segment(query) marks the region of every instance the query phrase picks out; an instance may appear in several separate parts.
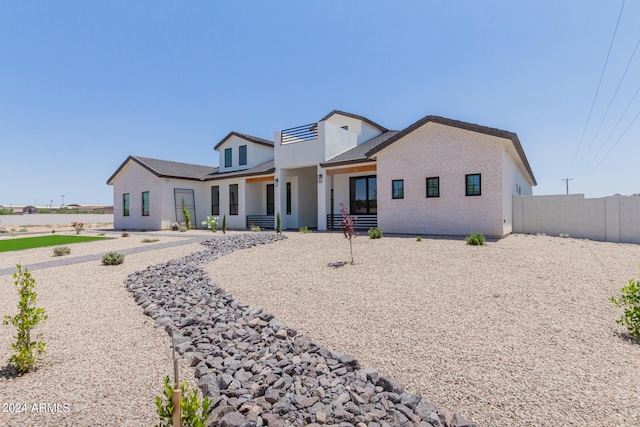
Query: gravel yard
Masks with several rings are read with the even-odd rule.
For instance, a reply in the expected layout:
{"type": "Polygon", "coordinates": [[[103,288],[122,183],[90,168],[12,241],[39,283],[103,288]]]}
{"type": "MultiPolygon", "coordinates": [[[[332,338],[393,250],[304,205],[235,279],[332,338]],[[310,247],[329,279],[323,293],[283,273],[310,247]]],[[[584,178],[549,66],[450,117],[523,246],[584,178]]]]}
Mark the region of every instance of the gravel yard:
{"type": "Polygon", "coordinates": [[[290,233],[286,241],[236,252],[208,264],[209,277],[241,301],[270,311],[282,322],[330,348],[350,353],[365,366],[372,366],[405,385],[408,391],[416,392],[452,411],[461,412],[481,426],[640,426],[640,344],[624,337],[624,328],[614,322],[622,312],[607,301],[630,279],[639,277],[640,246],[541,236],[514,235],[482,247],[469,247],[462,240],[428,239],[416,243],[415,237],[386,237],[378,241],[362,236],[354,240],[355,266],[340,264],[349,260],[348,243],[341,234],[323,233],[304,234],[290,233]]]}

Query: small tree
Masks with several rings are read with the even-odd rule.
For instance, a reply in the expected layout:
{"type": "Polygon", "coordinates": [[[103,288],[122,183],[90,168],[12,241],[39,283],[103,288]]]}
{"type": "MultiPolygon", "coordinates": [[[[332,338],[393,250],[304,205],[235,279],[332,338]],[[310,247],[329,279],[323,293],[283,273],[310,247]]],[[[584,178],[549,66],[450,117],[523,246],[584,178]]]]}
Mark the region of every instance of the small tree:
{"type": "Polygon", "coordinates": [[[340,203],[340,207],[342,218],[342,223],[341,221],[342,228],[345,238],[349,239],[351,259],[351,263],[353,266],[354,262],[352,247],[352,240],[358,235],[355,231],[356,218],[349,216],[349,212],[343,203],[340,203]]]}
{"type": "Polygon", "coordinates": [[[14,283],[18,290],[20,297],[18,304],[18,314],[13,317],[6,315],[2,325],[10,324],[18,329],[17,335],[13,336],[17,341],[11,345],[15,352],[8,361],[14,364],[19,373],[25,373],[31,371],[35,363],[36,357],[45,352],[45,344],[41,339],[41,334],[37,334],[32,342],[31,332],[39,323],[43,322],[48,318],[43,308],[38,308],[35,306],[36,300],[36,293],[34,290],[36,283],[27,269],[23,269],[19,263],[17,266],[18,271],[12,275],[16,279],[14,283]]]}
{"type": "Polygon", "coordinates": [[[619,298],[611,297],[610,300],[616,307],[624,308],[625,310],[624,314],[616,322],[626,326],[630,336],[640,339],[640,281],[635,281],[630,279],[627,286],[623,287],[620,291],[622,295],[619,298]]]}
{"type": "Polygon", "coordinates": [[[222,230],[223,234],[226,234],[227,229],[226,218],[226,214],[223,215],[222,230]]]}
{"type": "Polygon", "coordinates": [[[184,200],[182,200],[182,209],[185,220],[185,225],[187,229],[191,229],[191,216],[185,204],[184,200]]]}
{"type": "MultiPolygon", "coordinates": [[[[181,423],[183,427],[205,427],[208,419],[210,415],[209,408],[212,402],[206,396],[201,402],[197,395],[197,388],[190,389],[186,381],[183,381],[180,387],[182,398],[180,402],[181,410],[181,423]]],[[[173,388],[167,375],[164,380],[163,396],[155,396],[156,411],[160,418],[160,427],[170,427],[175,424],[172,423],[173,415],[175,409],[172,400],[173,388]]]]}
{"type": "Polygon", "coordinates": [[[280,212],[277,213],[276,222],[276,232],[279,234],[283,233],[282,232],[281,225],[281,221],[280,212]]]}
{"type": "Polygon", "coordinates": [[[84,227],[84,223],[82,222],[72,222],[71,226],[75,229],[76,233],[76,234],[80,234],[84,227]]]}

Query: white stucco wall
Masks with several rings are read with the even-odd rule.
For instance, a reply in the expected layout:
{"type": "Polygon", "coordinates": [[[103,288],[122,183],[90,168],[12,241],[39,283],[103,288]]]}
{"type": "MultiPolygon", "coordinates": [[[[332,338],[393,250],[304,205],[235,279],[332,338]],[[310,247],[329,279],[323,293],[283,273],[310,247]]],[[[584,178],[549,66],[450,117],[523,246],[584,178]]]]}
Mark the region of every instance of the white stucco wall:
{"type": "Polygon", "coordinates": [[[356,146],[358,137],[356,133],[346,130],[329,122],[321,122],[319,126],[323,126],[325,139],[324,141],[325,149],[324,157],[321,161],[327,160],[356,146]]]}
{"type": "Polygon", "coordinates": [[[273,148],[251,142],[239,137],[233,134],[225,143],[218,148],[219,158],[219,171],[222,173],[248,169],[274,159],[274,152],[273,148]],[[239,165],[239,147],[246,144],[247,148],[247,165],[239,165]],[[232,149],[232,167],[225,167],[225,149],[230,148],[232,149]]]}
{"type": "Polygon", "coordinates": [[[164,178],[162,181],[162,218],[161,229],[169,229],[172,223],[183,222],[183,216],[180,210],[176,214],[174,190],[179,189],[194,190],[195,212],[195,217],[191,218],[192,224],[192,228],[206,228],[201,223],[210,212],[210,187],[206,183],[197,181],[172,179],[164,178]]]}
{"type": "Polygon", "coordinates": [[[162,179],[157,177],[133,161],[129,161],[123,168],[113,182],[114,199],[114,229],[136,229],[157,230],[161,228],[163,211],[162,195],[163,191],[162,179]],[[149,216],[142,216],[142,192],[149,191],[149,199],[150,203],[149,216]],[[130,193],[130,215],[127,217],[123,216],[123,193],[130,193]]]}
{"type": "Polygon", "coordinates": [[[377,153],[378,225],[388,232],[418,234],[436,234],[467,235],[471,233],[481,233],[487,236],[503,236],[503,206],[502,154],[504,143],[500,138],[430,122],[377,153]],[[481,174],[481,196],[466,196],[465,174],[481,174]],[[426,177],[440,177],[440,198],[426,198],[426,177]],[[392,180],[404,179],[404,199],[392,199],[392,180]]]}
{"type": "Polygon", "coordinates": [[[514,195],[532,195],[532,186],[530,181],[526,178],[525,174],[514,157],[515,151],[506,146],[502,149],[502,164],[503,172],[502,176],[503,182],[503,217],[505,221],[503,227],[503,236],[512,232],[512,216],[513,208],[512,201],[514,195]]]}
{"type": "Polygon", "coordinates": [[[274,153],[275,156],[274,163],[276,169],[300,167],[316,165],[324,160],[325,151],[324,142],[325,128],[323,124],[319,124],[318,129],[318,137],[312,140],[292,142],[281,144],[281,132],[275,132],[275,141],[276,141],[274,153]]]}
{"type": "Polygon", "coordinates": [[[208,181],[209,203],[210,207],[211,192],[210,187],[218,184],[220,193],[219,192],[220,205],[219,226],[221,226],[224,215],[226,215],[228,229],[246,229],[246,216],[247,212],[246,195],[246,185],[245,178],[238,178],[234,179],[231,179],[208,181]],[[229,203],[230,203],[230,186],[234,184],[238,184],[238,215],[231,215],[229,203]]]}
{"type": "Polygon", "coordinates": [[[348,131],[357,135],[357,144],[360,144],[380,134],[380,130],[372,126],[367,123],[357,119],[337,114],[335,114],[325,122],[330,123],[339,128],[346,126],[348,127],[348,131]]]}

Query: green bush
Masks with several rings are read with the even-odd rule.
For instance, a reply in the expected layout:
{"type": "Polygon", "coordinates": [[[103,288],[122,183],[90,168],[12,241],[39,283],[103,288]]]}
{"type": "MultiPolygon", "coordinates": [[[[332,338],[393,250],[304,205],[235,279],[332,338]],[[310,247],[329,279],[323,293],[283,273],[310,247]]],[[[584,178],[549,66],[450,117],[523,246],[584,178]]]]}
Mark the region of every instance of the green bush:
{"type": "Polygon", "coordinates": [[[184,200],[182,200],[182,209],[185,220],[185,224],[187,229],[191,229],[191,216],[184,202],[184,200]]]}
{"type": "Polygon", "coordinates": [[[261,230],[260,226],[255,226],[257,225],[250,224],[250,230],[253,232],[260,232],[261,230]]]}
{"type": "Polygon", "coordinates": [[[222,230],[223,234],[226,234],[227,228],[226,218],[226,214],[223,215],[222,230]]]}
{"type": "Polygon", "coordinates": [[[311,233],[311,230],[306,226],[302,226],[304,227],[300,227],[299,230],[300,233],[305,234],[311,233]]]}
{"type": "Polygon", "coordinates": [[[27,232],[29,231],[25,228],[22,228],[18,231],[21,232],[27,232]]]}
{"type": "Polygon", "coordinates": [[[60,256],[69,255],[71,251],[69,247],[65,246],[58,246],[60,247],[55,247],[53,250],[54,256],[60,256]]]}
{"type": "Polygon", "coordinates": [[[33,367],[35,363],[36,357],[45,352],[46,344],[40,339],[42,334],[38,334],[32,337],[31,332],[39,323],[44,322],[48,318],[43,308],[38,308],[35,306],[37,294],[34,290],[36,283],[27,269],[23,270],[19,264],[16,266],[18,271],[12,275],[16,279],[14,283],[18,290],[20,297],[18,304],[19,313],[13,317],[6,315],[2,325],[12,325],[18,329],[17,335],[14,336],[16,341],[11,345],[15,353],[7,360],[13,364],[19,373],[25,373],[30,371],[33,367]]]}
{"type": "Polygon", "coordinates": [[[473,233],[473,234],[467,237],[466,240],[467,244],[472,245],[484,245],[485,241],[485,240],[484,236],[480,233],[473,233]]]}
{"type": "Polygon", "coordinates": [[[620,319],[615,321],[619,324],[623,324],[626,326],[630,336],[640,339],[640,281],[634,281],[632,278],[625,287],[621,288],[621,295],[619,298],[611,297],[610,301],[617,307],[626,309],[620,319]]]}
{"type": "Polygon", "coordinates": [[[156,238],[152,238],[154,239],[144,239],[140,242],[145,243],[152,243],[157,242],[160,240],[156,238]]]}
{"type": "Polygon", "coordinates": [[[378,227],[374,228],[370,228],[368,231],[368,234],[371,239],[378,239],[383,237],[383,229],[378,227]]]}
{"type": "MultiPolygon", "coordinates": [[[[201,403],[197,396],[197,388],[189,389],[187,381],[183,381],[180,387],[182,394],[182,398],[180,404],[182,411],[181,419],[183,427],[205,427],[207,420],[210,416],[209,409],[211,402],[206,396],[201,403]]],[[[159,427],[169,427],[173,426],[172,420],[174,407],[172,400],[172,396],[173,388],[169,382],[169,378],[167,375],[164,380],[163,396],[156,396],[155,402],[160,421],[159,427]]]]}
{"type": "Polygon", "coordinates": [[[123,263],[124,261],[124,255],[116,252],[109,252],[102,257],[102,264],[105,265],[118,265],[123,263]]]}
{"type": "Polygon", "coordinates": [[[4,208],[0,209],[0,215],[12,215],[15,213],[10,209],[9,209],[4,208]]]}
{"type": "Polygon", "coordinates": [[[178,231],[181,232],[185,232],[189,229],[186,226],[180,225],[178,231]]]}
{"type": "Polygon", "coordinates": [[[420,236],[416,236],[416,240],[417,242],[421,242],[422,241],[422,237],[420,236]]]}

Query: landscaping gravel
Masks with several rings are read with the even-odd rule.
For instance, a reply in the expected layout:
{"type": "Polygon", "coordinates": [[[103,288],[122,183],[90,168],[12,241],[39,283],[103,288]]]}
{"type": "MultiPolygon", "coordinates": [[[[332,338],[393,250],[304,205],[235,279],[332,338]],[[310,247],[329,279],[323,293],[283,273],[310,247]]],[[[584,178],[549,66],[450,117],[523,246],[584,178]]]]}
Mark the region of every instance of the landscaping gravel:
{"type": "Polygon", "coordinates": [[[284,325],[331,349],[337,349],[404,385],[405,392],[416,393],[453,411],[460,411],[479,426],[640,426],[640,343],[626,337],[624,327],[614,322],[622,313],[607,300],[632,278],[639,278],[640,246],[544,236],[516,235],[478,247],[467,246],[463,240],[427,239],[417,243],[415,236],[372,240],[363,235],[353,240],[356,265],[349,265],[349,244],[341,234],[325,233],[300,234],[290,233],[286,242],[239,251],[210,263],[206,269],[213,281],[251,309],[265,308],[284,325]]]}

